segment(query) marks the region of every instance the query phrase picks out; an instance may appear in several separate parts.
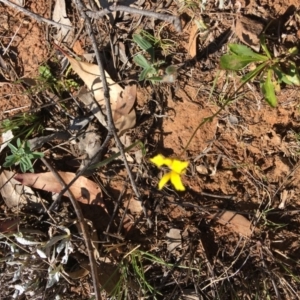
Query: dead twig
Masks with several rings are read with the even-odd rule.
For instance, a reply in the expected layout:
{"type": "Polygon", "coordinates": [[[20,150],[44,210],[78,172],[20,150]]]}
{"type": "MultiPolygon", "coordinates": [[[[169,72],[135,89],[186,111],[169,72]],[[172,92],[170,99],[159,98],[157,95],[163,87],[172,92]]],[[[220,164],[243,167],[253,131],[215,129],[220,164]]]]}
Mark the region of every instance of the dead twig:
{"type": "Polygon", "coordinates": [[[93,278],[94,291],[96,299],[97,300],[101,300],[100,287],[96,261],[93,252],[93,247],[92,245],[90,236],[88,234],[86,223],[84,218],[79,204],[76,200],[74,196],[69,189],[66,189],[66,184],[57,171],[48,163],[46,159],[42,158],[41,159],[42,161],[46,166],[53,174],[58,181],[66,190],[67,195],[70,199],[73,206],[80,226],[84,240],[86,245],[89,258],[90,265],[92,278],[93,278]]]}
{"type": "Polygon", "coordinates": [[[99,19],[112,12],[117,11],[127,12],[131,14],[137,14],[148,17],[152,17],[152,18],[168,22],[174,25],[175,29],[179,32],[183,31],[182,30],[180,19],[180,18],[176,16],[158,13],[151,11],[144,10],[121,5],[112,5],[100,11],[96,11],[96,12],[90,10],[86,11],[86,15],[87,15],[91,18],[99,19]]]}
{"type": "Polygon", "coordinates": [[[146,209],[142,201],[130,168],[127,160],[125,154],[123,146],[120,140],[115,127],[112,115],[112,112],[110,103],[109,90],[102,61],[94,34],[92,28],[90,17],[86,14],[84,4],[79,0],[74,0],[76,6],[81,15],[84,20],[86,27],[87,32],[91,40],[99,69],[100,73],[100,78],[102,82],[103,90],[103,94],[105,102],[106,108],[107,124],[109,133],[113,134],[116,144],[119,149],[122,158],[133,190],[137,198],[142,204],[144,214],[147,220],[148,226],[151,227],[152,223],[147,214],[146,209]]]}
{"type": "Polygon", "coordinates": [[[70,26],[58,23],[49,19],[43,17],[39,15],[29,11],[26,9],[14,3],[7,0],[0,0],[0,2],[1,2],[19,11],[41,23],[44,22],[50,25],[52,25],[58,27],[64,27],[70,30],[75,30],[70,26]]]}

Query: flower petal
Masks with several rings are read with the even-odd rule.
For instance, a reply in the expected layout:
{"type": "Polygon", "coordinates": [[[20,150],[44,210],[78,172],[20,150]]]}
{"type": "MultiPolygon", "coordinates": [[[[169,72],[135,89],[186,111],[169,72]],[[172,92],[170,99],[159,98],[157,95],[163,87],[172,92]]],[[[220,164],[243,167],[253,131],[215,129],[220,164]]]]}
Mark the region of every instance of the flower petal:
{"type": "Polygon", "coordinates": [[[189,163],[190,162],[185,161],[181,161],[176,159],[174,159],[171,166],[171,170],[179,174],[182,174],[185,170],[187,167],[189,163]]]}
{"type": "Polygon", "coordinates": [[[161,190],[171,178],[171,173],[173,172],[168,172],[170,173],[166,173],[161,179],[159,183],[158,189],[161,190]]]}
{"type": "Polygon", "coordinates": [[[170,171],[171,182],[174,186],[176,190],[181,191],[185,191],[185,187],[184,187],[182,182],[181,179],[180,175],[176,172],[172,171],[171,173],[170,171]]]}
{"type": "Polygon", "coordinates": [[[163,155],[159,154],[154,157],[149,160],[158,167],[160,167],[164,164],[165,158],[163,155]]]}

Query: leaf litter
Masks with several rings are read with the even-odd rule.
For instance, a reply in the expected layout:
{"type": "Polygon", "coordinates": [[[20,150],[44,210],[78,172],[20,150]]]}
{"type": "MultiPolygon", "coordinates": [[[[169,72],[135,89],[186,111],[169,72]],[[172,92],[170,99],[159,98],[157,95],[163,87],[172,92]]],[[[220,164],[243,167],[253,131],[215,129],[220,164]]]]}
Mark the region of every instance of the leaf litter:
{"type": "MultiPolygon", "coordinates": [[[[102,286],[117,269],[117,265],[139,244],[152,254],[159,256],[167,263],[180,262],[189,267],[182,272],[178,265],[173,269],[166,265],[160,268],[157,262],[148,264],[144,260],[141,270],[145,270],[146,278],[166,296],[172,294],[174,298],[199,298],[199,292],[210,298],[226,289],[238,297],[264,297],[257,288],[264,281],[263,290],[275,297],[272,281],[266,274],[273,273],[278,292],[289,296],[283,282],[288,282],[297,292],[293,276],[280,275],[278,281],[276,276],[282,266],[295,270],[295,266],[288,263],[287,256],[297,257],[298,251],[290,251],[291,233],[296,234],[299,223],[296,215],[288,215],[291,208],[298,207],[297,195],[299,183],[299,172],[293,164],[298,158],[287,151],[281,156],[282,140],[286,143],[286,149],[291,145],[286,130],[298,132],[297,111],[289,103],[295,104],[293,95],[284,90],[279,108],[271,112],[259,100],[261,96],[251,84],[251,90],[227,109],[229,113],[238,117],[239,121],[235,126],[228,126],[227,110],[213,127],[210,123],[197,134],[193,147],[187,155],[191,161],[200,154],[199,165],[190,167],[185,178],[188,191],[184,194],[175,194],[168,187],[160,193],[154,188],[157,175],[147,164],[147,160],[139,154],[139,162],[131,155],[130,163],[143,197],[149,208],[149,214],[156,222],[153,232],[147,229],[140,214],[142,208],[140,202],[132,197],[130,188],[126,184],[127,178],[119,161],[113,161],[109,167],[102,167],[96,172],[103,181],[110,197],[103,196],[109,204],[108,211],[112,210],[124,185],[129,190],[125,198],[119,196],[122,209],[115,206],[116,212],[110,231],[98,226],[103,217],[95,211],[93,222],[104,249],[108,245],[117,249],[105,252],[110,256],[110,271],[98,266],[104,277],[102,286]],[[270,219],[267,210],[278,207],[283,198],[279,201],[273,191],[280,187],[278,194],[289,189],[289,196],[280,215],[274,214],[276,222],[282,219],[289,225],[288,229],[270,228],[262,222],[256,224],[256,231],[252,228],[253,212],[257,211],[266,215],[266,222],[270,219]],[[179,248],[166,254],[164,246],[172,228],[178,232],[189,231],[188,248],[179,248]],[[208,171],[216,165],[216,157],[221,154],[233,163],[223,160],[215,170],[214,176],[210,177],[208,171]],[[270,127],[279,138],[278,145],[271,145],[270,127]],[[221,196],[212,200],[206,196],[196,198],[202,191],[221,196]],[[257,254],[257,228],[264,252],[257,254]],[[127,231],[119,220],[123,218],[129,220],[131,226],[127,231]],[[278,264],[272,255],[276,252],[277,261],[279,253],[284,253],[285,259],[278,264]],[[206,239],[208,247],[204,251],[199,245],[199,239],[206,239]],[[212,146],[209,154],[202,153],[209,142],[212,146]],[[126,247],[117,247],[120,238],[127,243],[126,247]],[[133,206],[126,211],[127,204],[126,199],[131,199],[133,206]],[[216,222],[207,222],[207,214],[216,222]],[[236,198],[221,198],[234,194],[236,198]],[[198,204],[200,213],[193,209],[198,204]],[[245,241],[245,249],[239,246],[245,241]],[[266,265],[266,269],[261,265],[262,260],[266,265]],[[201,264],[201,269],[193,270],[201,264]],[[192,173],[194,168],[199,173],[192,173]],[[189,257],[185,257],[185,249],[189,257]],[[187,286],[196,288],[189,290],[187,286]]],[[[170,152],[174,156],[178,156],[196,123],[210,115],[219,99],[215,95],[224,93],[225,72],[217,80],[216,90],[207,92],[216,77],[215,68],[221,52],[226,51],[226,45],[213,40],[231,28],[235,13],[229,16],[222,14],[211,15],[211,19],[219,26],[211,26],[209,31],[211,44],[193,44],[193,54],[197,54],[192,62],[188,60],[186,52],[173,54],[165,59],[167,63],[186,63],[178,72],[178,86],[172,88],[163,84],[151,86],[147,93],[145,86],[138,85],[138,107],[144,116],[148,113],[153,123],[135,125],[136,116],[129,119],[131,125],[120,125],[119,134],[128,127],[136,126],[131,137],[135,142],[135,135],[142,138],[149,156],[158,151],[170,152]],[[147,104],[155,102],[158,106],[153,109],[147,104]]],[[[127,86],[118,90],[115,106],[114,120],[121,123],[133,111],[124,96],[127,86]]],[[[51,153],[62,156],[49,156],[51,162],[59,166],[58,170],[67,169],[65,163],[68,158],[52,147],[51,153]]],[[[65,284],[58,265],[52,271],[50,284],[65,284]]],[[[36,143],[37,147],[65,146],[50,138],[36,143]]],[[[192,34],[183,39],[167,31],[163,33],[171,34],[181,48],[188,43],[192,34]]],[[[145,296],[144,291],[128,284],[133,299],[145,296]]],[[[127,39],[123,39],[125,56],[130,59],[132,45],[127,39]]],[[[98,74],[88,85],[89,90],[95,93],[94,87],[101,87],[98,74]]],[[[73,279],[80,278],[81,285],[85,285],[88,272],[80,271],[73,279]]],[[[245,13],[256,11],[252,4],[246,5],[241,1],[242,8],[245,13]]],[[[93,140],[98,138],[92,134],[86,141],[88,151],[93,149],[93,140]]],[[[71,287],[79,293],[74,297],[85,299],[76,284],[71,287]]],[[[118,276],[116,281],[110,280],[110,293],[120,280],[118,276]]],[[[105,115],[96,114],[99,121],[105,126],[105,115]]],[[[96,105],[100,111],[106,109],[101,100],[96,105]]],[[[79,184],[76,196],[81,197],[79,187],[86,186],[84,182],[79,184]]],[[[122,35],[116,32],[121,40],[127,27],[123,27],[122,35]]],[[[110,88],[114,97],[113,86],[119,86],[112,81],[110,88]]],[[[143,29],[153,25],[143,21],[143,29]]],[[[297,30],[283,38],[291,39],[297,30]]],[[[193,19],[193,14],[189,8],[186,14],[193,19]]],[[[87,132],[90,128],[84,128],[86,124],[78,129],[87,132]]],[[[284,3],[274,0],[274,7],[284,3]]],[[[85,148],[83,139],[80,146],[84,153],[85,148]]],[[[64,220],[70,216],[59,212],[64,220]]],[[[17,287],[25,293],[25,285],[17,287]]],[[[208,10],[214,5],[206,2],[208,10]]],[[[133,64],[130,72],[137,72],[133,64]]],[[[61,190],[61,186],[56,186],[57,193],[61,190]]],[[[86,295],[87,300],[91,295],[90,290],[86,295]]],[[[293,136],[294,146],[298,140],[293,136]]],[[[104,135],[99,131],[99,139],[104,135]]],[[[9,224],[2,223],[5,229],[9,224]]],[[[98,239],[91,234],[93,241],[98,239]]],[[[174,3],[171,8],[178,9],[174,3]]],[[[5,157],[7,149],[2,150],[5,157]]],[[[38,173],[43,171],[37,166],[38,173]]],[[[125,274],[132,275],[131,270],[125,274]]],[[[294,21],[291,15],[289,22],[294,21]]],[[[85,41],[84,35],[80,42],[85,41]]],[[[88,118],[87,123],[93,122],[88,118]]],[[[19,51],[20,58],[23,53],[19,51]]]]}
{"type": "MultiPolygon", "coordinates": [[[[94,205],[99,205],[104,208],[106,207],[102,199],[102,192],[98,185],[92,181],[82,176],[80,176],[69,188],[71,192],[77,200],[85,204],[94,205]]],[[[14,179],[25,186],[28,186],[47,191],[49,192],[60,193],[63,189],[61,185],[51,171],[44,173],[37,173],[33,174],[29,173],[19,174],[14,175],[14,179]]],[[[75,178],[76,174],[69,172],[58,172],[66,184],[68,184],[75,178]]],[[[63,195],[67,195],[66,193],[63,195]]]]}

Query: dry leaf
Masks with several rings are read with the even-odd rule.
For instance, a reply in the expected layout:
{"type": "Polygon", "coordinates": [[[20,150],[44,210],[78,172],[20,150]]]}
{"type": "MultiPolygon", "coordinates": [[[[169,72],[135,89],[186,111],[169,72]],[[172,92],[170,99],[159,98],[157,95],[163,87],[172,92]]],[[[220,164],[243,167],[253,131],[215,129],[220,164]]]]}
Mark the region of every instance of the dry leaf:
{"type": "Polygon", "coordinates": [[[258,52],[259,52],[260,48],[260,41],[259,36],[263,30],[264,27],[262,23],[258,22],[257,20],[251,19],[245,16],[241,16],[236,20],[235,32],[238,38],[245,44],[249,46],[254,50],[258,52]]]}
{"type": "Polygon", "coordinates": [[[76,54],[80,56],[84,54],[85,52],[81,45],[81,43],[78,39],[77,42],[76,40],[73,46],[73,50],[76,54]]]}
{"type": "Polygon", "coordinates": [[[142,213],[143,209],[141,201],[137,200],[136,200],[133,198],[132,198],[129,200],[124,201],[124,206],[127,207],[128,205],[128,208],[130,211],[132,215],[140,215],[138,214],[142,213]],[[128,203],[129,201],[129,205],[128,203]]]}
{"type": "Polygon", "coordinates": [[[198,26],[194,23],[193,23],[190,29],[190,33],[189,40],[188,49],[187,49],[190,56],[193,58],[196,56],[197,52],[197,40],[198,26]]]}
{"type": "MultiPolygon", "coordinates": [[[[70,190],[76,200],[81,202],[85,204],[99,205],[105,208],[105,205],[102,199],[102,192],[98,185],[92,181],[82,176],[81,176],[71,185],[70,190]]],[[[18,181],[24,185],[51,192],[60,193],[62,187],[55,177],[52,172],[42,173],[33,174],[31,173],[17,174],[13,177],[18,181]]],[[[76,174],[69,172],[58,172],[67,185],[76,175],[76,174]]],[[[68,196],[66,193],[64,195],[68,196]]]]}
{"type": "MultiPolygon", "coordinates": [[[[55,6],[54,7],[52,19],[54,21],[64,25],[71,26],[72,28],[72,24],[69,18],[67,17],[65,0],[56,0],[55,6]]],[[[61,42],[70,42],[73,40],[74,32],[64,27],[60,27],[57,34],[55,35],[55,39],[61,42]]]]}
{"type": "Polygon", "coordinates": [[[137,90],[136,92],[136,85],[129,85],[127,86],[126,86],[123,92],[119,95],[117,100],[112,109],[114,113],[113,115],[114,121],[117,121],[121,116],[125,116],[129,114],[133,109],[135,102],[137,90]]]}
{"type": "Polygon", "coordinates": [[[8,131],[3,132],[1,136],[2,139],[0,141],[1,142],[0,147],[0,153],[5,149],[8,144],[12,140],[14,136],[11,130],[6,130],[8,131]]]}
{"type": "Polygon", "coordinates": [[[15,173],[5,170],[3,170],[0,175],[0,192],[3,199],[8,208],[12,208],[13,207],[18,206],[21,204],[27,203],[27,199],[32,201],[34,202],[38,202],[38,201],[33,192],[30,188],[25,188],[17,181],[13,178],[13,177],[15,173]]]}
{"type": "Polygon", "coordinates": [[[233,231],[243,235],[247,237],[251,236],[252,232],[251,227],[251,222],[245,218],[245,217],[233,211],[223,211],[220,213],[218,213],[210,216],[209,218],[213,218],[214,219],[219,223],[226,226],[233,231]]]}
{"type": "Polygon", "coordinates": [[[105,117],[100,108],[94,100],[93,97],[90,92],[89,93],[85,87],[84,87],[82,88],[81,88],[77,96],[79,100],[87,106],[87,107],[93,114],[104,127],[107,127],[107,123],[106,122],[105,117]]]}
{"type": "Polygon", "coordinates": [[[127,130],[134,127],[136,122],[136,113],[134,109],[133,108],[135,103],[137,90],[136,89],[136,85],[129,85],[127,86],[126,86],[123,92],[119,96],[116,102],[112,107],[113,117],[115,125],[115,126],[118,131],[119,136],[123,135],[125,132],[127,130]]]}
{"type": "MultiPolygon", "coordinates": [[[[100,105],[102,109],[105,109],[104,97],[103,92],[103,87],[102,82],[100,78],[100,71],[98,65],[92,64],[85,62],[80,62],[68,55],[67,56],[73,69],[85,83],[88,86],[89,90],[93,91],[94,96],[96,100],[100,105]]],[[[110,97],[111,105],[114,105],[117,101],[118,97],[123,90],[121,86],[117,84],[110,78],[109,74],[105,70],[106,79],[110,89],[110,97]]]]}
{"type": "Polygon", "coordinates": [[[181,235],[181,230],[175,228],[171,228],[167,234],[166,233],[167,241],[167,247],[168,251],[173,252],[177,249],[176,248],[180,246],[182,242],[181,235]]]}
{"type": "MultiPolygon", "coordinates": [[[[105,74],[110,90],[110,99],[111,107],[115,122],[115,126],[121,136],[127,129],[134,127],[136,119],[136,115],[135,111],[133,107],[136,97],[136,86],[134,85],[125,87],[125,90],[119,85],[112,80],[106,71],[105,74]]],[[[88,87],[93,93],[96,100],[99,104],[102,110],[105,111],[105,104],[103,92],[103,87],[102,82],[100,78],[100,73],[98,65],[88,63],[84,62],[80,62],[73,58],[67,55],[70,62],[74,71],[78,74],[88,87]]],[[[97,115],[95,115],[102,125],[106,126],[106,123],[103,117],[99,116],[99,112],[97,110],[97,115]]]]}

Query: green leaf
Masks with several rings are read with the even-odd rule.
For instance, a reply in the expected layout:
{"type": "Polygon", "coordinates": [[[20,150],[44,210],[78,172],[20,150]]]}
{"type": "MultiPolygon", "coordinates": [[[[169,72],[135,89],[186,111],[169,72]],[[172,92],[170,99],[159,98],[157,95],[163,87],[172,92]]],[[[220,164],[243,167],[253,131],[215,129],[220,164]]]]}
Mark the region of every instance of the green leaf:
{"type": "Polygon", "coordinates": [[[53,80],[54,78],[51,72],[49,67],[47,66],[40,66],[39,69],[38,68],[41,77],[47,80],[51,79],[53,80]]]}
{"type": "Polygon", "coordinates": [[[44,153],[40,152],[34,152],[32,153],[33,159],[37,159],[43,157],[44,157],[44,153]]]}
{"type": "Polygon", "coordinates": [[[133,59],[133,60],[136,64],[144,69],[151,68],[151,65],[145,57],[141,54],[137,54],[133,59]]]}
{"type": "Polygon", "coordinates": [[[288,71],[284,73],[285,77],[284,75],[283,81],[289,84],[300,85],[300,81],[299,74],[297,68],[295,64],[291,62],[290,67],[289,65],[288,71]]]}
{"type": "Polygon", "coordinates": [[[233,54],[226,54],[222,56],[220,60],[220,67],[226,70],[230,70],[237,71],[242,69],[252,62],[257,62],[257,59],[247,56],[240,56],[233,54]]]}
{"type": "Polygon", "coordinates": [[[272,58],[272,57],[266,45],[265,38],[265,37],[263,34],[260,39],[261,45],[261,46],[263,50],[266,54],[269,60],[273,59],[272,58]]]}
{"type": "Polygon", "coordinates": [[[150,68],[147,68],[143,69],[139,76],[139,81],[141,81],[147,78],[147,76],[151,71],[151,69],[150,68]]]}
{"type": "Polygon", "coordinates": [[[247,82],[251,80],[257,76],[258,76],[261,71],[262,73],[262,71],[266,66],[268,62],[265,62],[259,65],[253,70],[248,73],[242,77],[242,81],[243,83],[247,82]]]}
{"type": "Polygon", "coordinates": [[[257,53],[255,52],[250,48],[244,45],[238,44],[229,44],[229,47],[230,51],[238,56],[243,56],[250,57],[256,60],[257,61],[264,61],[268,60],[268,57],[257,53]]]}
{"type": "Polygon", "coordinates": [[[299,52],[298,48],[295,46],[295,47],[288,49],[288,53],[292,56],[297,55],[299,52]]]}
{"type": "Polygon", "coordinates": [[[153,45],[139,34],[133,34],[133,39],[136,44],[142,49],[146,51],[150,54],[152,62],[153,60],[154,62],[154,50],[153,45]]]}
{"type": "Polygon", "coordinates": [[[7,145],[9,147],[12,153],[17,153],[18,152],[18,148],[17,148],[13,145],[10,143],[7,145]]]}
{"type": "Polygon", "coordinates": [[[261,84],[262,91],[268,104],[272,107],[276,107],[277,103],[277,99],[275,93],[275,88],[273,82],[272,83],[273,70],[269,69],[268,72],[267,77],[265,82],[261,84]]]}
{"type": "Polygon", "coordinates": [[[3,167],[10,167],[16,163],[17,161],[17,160],[14,155],[9,155],[11,156],[7,156],[4,163],[3,162],[3,167]]]}
{"type": "Polygon", "coordinates": [[[158,76],[155,76],[147,78],[149,80],[153,82],[161,82],[163,78],[164,77],[158,76]]]}
{"type": "Polygon", "coordinates": [[[19,137],[17,140],[17,146],[19,149],[22,145],[22,144],[19,137]]]}

